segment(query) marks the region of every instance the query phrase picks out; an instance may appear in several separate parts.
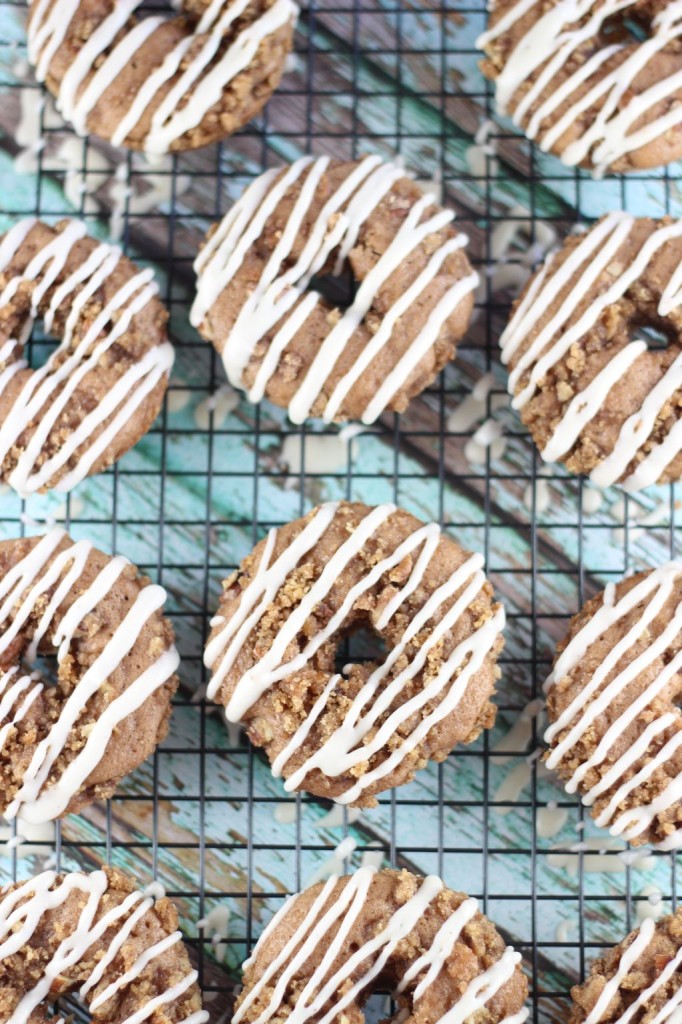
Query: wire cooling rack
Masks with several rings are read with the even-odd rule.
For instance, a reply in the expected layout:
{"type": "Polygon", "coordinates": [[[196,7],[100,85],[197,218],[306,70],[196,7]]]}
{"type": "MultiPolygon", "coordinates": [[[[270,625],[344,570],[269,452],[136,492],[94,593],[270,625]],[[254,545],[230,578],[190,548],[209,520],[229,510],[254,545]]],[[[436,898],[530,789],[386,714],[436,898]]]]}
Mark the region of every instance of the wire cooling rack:
{"type": "MultiPolygon", "coordinates": [[[[643,215],[682,214],[677,166],[656,175],[594,181],[539,153],[494,116],[491,91],[478,70],[474,40],[485,24],[483,0],[460,6],[443,0],[314,0],[305,3],[287,76],[262,117],[223,145],[153,165],[65,130],[25,63],[25,4],[0,0],[1,77],[0,229],[24,215],[84,217],[92,234],[117,237],[133,258],[156,268],[179,357],[162,416],[149,435],[110,472],[82,483],[65,501],[55,494],[21,501],[6,489],[0,496],[0,536],[40,532],[55,519],[109,551],[123,552],[166,587],[182,659],[182,685],[169,736],[154,758],[126,780],[113,800],[66,819],[55,831],[32,831],[19,847],[0,847],[1,878],[23,877],[53,862],[64,869],[110,862],[131,871],[142,886],[156,879],[177,902],[213,1023],[228,1019],[240,963],[283,898],[334,866],[333,850],[345,836],[358,843],[345,868],[368,861],[439,873],[453,888],[467,888],[525,957],[534,1020],[564,1020],[570,985],[580,979],[599,949],[619,941],[637,920],[675,907],[677,878],[674,855],[625,850],[598,831],[541,765],[538,701],[554,644],[581,603],[609,580],[676,554],[676,490],[669,486],[632,500],[613,489],[602,497],[558,467],[542,467],[518,418],[508,410],[496,344],[512,294],[537,257],[578,222],[619,206],[643,215]],[[459,542],[485,554],[489,574],[507,608],[509,621],[495,730],[381,799],[378,807],[356,818],[306,797],[287,797],[259,755],[201,699],[203,646],[222,580],[270,526],[296,517],[320,501],[339,497],[397,502],[424,519],[438,519],[459,542]],[[345,158],[371,152],[400,159],[457,211],[482,278],[475,322],[455,362],[403,417],[389,416],[345,446],[334,428],[295,428],[269,403],[255,408],[228,391],[215,353],[187,325],[193,286],[191,263],[202,235],[257,173],[306,152],[345,158]],[[482,445],[478,426],[491,417],[503,431],[492,445],[482,445]]],[[[30,346],[34,364],[44,358],[49,341],[36,334],[30,346]]]]}

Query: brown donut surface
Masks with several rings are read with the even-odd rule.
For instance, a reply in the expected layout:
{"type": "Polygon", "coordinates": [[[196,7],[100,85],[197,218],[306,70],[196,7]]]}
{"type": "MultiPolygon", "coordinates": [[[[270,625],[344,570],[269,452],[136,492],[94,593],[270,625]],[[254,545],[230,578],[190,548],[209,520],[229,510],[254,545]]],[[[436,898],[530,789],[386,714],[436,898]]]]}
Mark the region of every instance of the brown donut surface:
{"type": "Polygon", "coordinates": [[[166,897],[156,900],[136,890],[130,878],[119,870],[105,868],[88,873],[74,872],[62,875],[50,870],[30,880],[5,887],[0,895],[0,1019],[11,1023],[44,1024],[57,1018],[48,1016],[48,1003],[61,996],[74,995],[95,1021],[118,1024],[144,1019],[156,1024],[205,1024],[209,1015],[201,1010],[201,998],[196,982],[197,972],[192,969],[178,926],[177,911],[166,897]]]}
{"type": "Polygon", "coordinates": [[[378,792],[406,782],[430,759],[442,762],[458,742],[468,743],[493,724],[495,711],[490,701],[499,672],[495,662],[502,645],[503,613],[482,570],[483,557],[465,552],[433,523],[427,525],[391,504],[374,507],[344,502],[323,504],[304,517],[271,532],[226,582],[204,660],[212,672],[208,695],[225,706],[228,720],[243,722],[252,741],[265,749],[276,775],[284,775],[287,790],[301,790],[356,806],[374,806],[378,792]],[[340,673],[335,670],[336,648],[346,637],[364,628],[386,644],[384,661],[346,664],[340,673]]]}
{"type": "Polygon", "coordinates": [[[312,886],[288,902],[266,930],[244,968],[244,982],[234,1017],[235,1024],[266,1024],[271,1021],[290,1020],[296,1024],[330,1024],[334,1019],[363,1024],[363,1005],[373,991],[392,992],[400,1007],[400,1020],[430,1024],[445,1020],[457,1024],[473,1020],[486,1024],[522,1024],[527,1015],[524,1005],[528,987],[519,965],[520,955],[506,945],[492,923],[478,911],[476,900],[447,889],[437,877],[420,878],[406,871],[378,871],[366,867],[351,875],[312,886]]]}
{"type": "Polygon", "coordinates": [[[257,178],[209,236],[194,265],[198,275],[197,296],[191,312],[191,322],[220,353],[231,385],[245,390],[253,403],[265,397],[286,409],[292,422],[300,423],[312,415],[339,422],[354,418],[370,424],[385,410],[404,411],[411,398],[423,390],[452,357],[471,317],[476,280],[463,249],[468,239],[452,227],[453,213],[440,208],[398,167],[371,156],[352,163],[306,157],[283,169],[275,169],[257,178]],[[321,293],[324,280],[329,286],[340,278],[355,292],[344,307],[321,293]]]}
{"type": "Polygon", "coordinates": [[[682,564],[673,562],[629,578],[597,595],[572,619],[567,636],[558,647],[558,655],[547,685],[547,707],[550,724],[545,737],[551,748],[546,762],[562,776],[570,793],[580,791],[584,804],[590,806],[597,823],[634,844],[653,843],[664,849],[675,849],[682,844],[682,716],[677,705],[682,691],[682,564]]]}
{"type": "Polygon", "coordinates": [[[115,247],[88,237],[81,222],[64,220],[54,227],[29,219],[18,222],[0,240],[0,478],[24,496],[53,488],[66,492],[88,475],[104,470],[134,445],[151,426],[160,409],[175,354],[166,334],[167,313],[158,298],[151,270],[140,270],[115,247]],[[42,318],[46,329],[60,339],[60,345],[40,368],[31,369],[24,358],[24,343],[36,318],[42,318]]]}
{"type": "Polygon", "coordinates": [[[139,19],[138,12],[145,0],[30,0],[28,55],[39,77],[56,97],[59,111],[81,136],[91,132],[108,141],[155,155],[200,147],[225,138],[258,114],[278,84],[292,40],[298,7],[289,0],[184,0],[179,17],[152,14],[139,19]]]}
{"type": "Polygon", "coordinates": [[[500,340],[503,361],[510,367],[509,390],[546,462],[562,461],[573,473],[588,473],[598,487],[621,482],[627,491],[636,491],[655,483],[679,480],[682,470],[682,221],[636,218],[618,211],[603,218],[584,234],[568,238],[558,253],[552,254],[527,285],[500,340]]]}
{"type": "Polygon", "coordinates": [[[571,991],[573,1002],[568,1024],[619,1024],[626,1021],[638,1024],[653,1021],[675,1019],[682,995],[680,965],[682,961],[682,909],[656,923],[650,918],[645,919],[639,929],[632,932],[620,943],[592,964],[589,976],[583,984],[574,986],[571,991]]]}
{"type": "Polygon", "coordinates": [[[111,795],[121,779],[149,756],[166,734],[178,662],[170,622],[161,614],[166,592],[139,574],[126,558],[106,556],[84,540],[74,543],[62,529],[54,529],[44,536],[0,543],[0,812],[31,822],[47,821],[111,795]],[[56,680],[31,671],[37,656],[57,656],[56,680]]]}
{"type": "Polygon", "coordinates": [[[476,43],[488,56],[481,64],[484,74],[496,83],[497,107],[543,149],[558,155],[566,165],[586,167],[600,177],[607,171],[626,172],[661,166],[682,157],[682,87],[679,82],[682,65],[682,13],[678,3],[657,0],[581,0],[569,6],[559,0],[493,0],[488,29],[476,43]]]}

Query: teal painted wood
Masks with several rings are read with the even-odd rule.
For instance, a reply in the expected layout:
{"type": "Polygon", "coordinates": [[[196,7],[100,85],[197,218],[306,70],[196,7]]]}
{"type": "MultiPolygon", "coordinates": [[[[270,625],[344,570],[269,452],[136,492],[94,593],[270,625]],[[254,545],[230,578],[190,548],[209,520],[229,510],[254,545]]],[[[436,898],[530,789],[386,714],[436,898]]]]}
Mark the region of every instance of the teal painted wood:
{"type": "MultiPolygon", "coordinates": [[[[182,654],[182,702],[175,710],[170,735],[155,759],[128,778],[108,810],[95,806],[61,824],[59,852],[63,866],[94,865],[105,858],[126,868],[144,883],[157,876],[177,899],[188,935],[197,936],[197,922],[216,904],[230,908],[230,940],[215,951],[204,934],[202,964],[208,989],[230,988],[246,949],[286,894],[307,883],[346,832],[359,842],[353,865],[378,846],[387,862],[442,875],[447,883],[482,896],[487,911],[535,967],[533,1007],[541,1021],[563,1019],[566,992],[600,944],[617,942],[635,921],[638,894],[655,884],[670,907],[675,879],[670,854],[645,857],[626,865],[611,848],[593,872],[593,856],[607,841],[551,777],[525,759],[540,746],[540,728],[512,755],[494,751],[539,689],[568,616],[610,578],[666,559],[677,536],[675,488],[656,489],[619,509],[620,493],[612,488],[596,513],[581,513],[585,485],[557,469],[540,478],[540,462],[515,413],[497,409],[508,442],[503,457],[472,466],[463,450],[475,427],[457,436],[443,431],[448,417],[487,369],[493,369],[498,394],[505,391],[495,345],[509,296],[489,294],[458,359],[429,394],[359,438],[353,463],[324,474],[287,472],[280,459],[283,441],[323,430],[317,422],[301,431],[267,403],[257,410],[244,401],[222,423],[197,421],[196,411],[225,380],[217,359],[186,322],[193,285],[190,264],[203,232],[263,165],[296,158],[308,146],[307,117],[312,115],[315,151],[350,157],[355,152],[395,153],[398,126],[400,154],[423,178],[441,172],[447,197],[465,220],[479,264],[488,262],[495,220],[517,204],[564,230],[578,218],[595,216],[624,201],[636,212],[678,212],[677,169],[642,180],[594,182],[535,152],[529,181],[529,147],[507,126],[498,133],[499,171],[490,181],[471,174],[467,157],[472,137],[491,110],[491,91],[479,74],[473,42],[484,23],[483,3],[468,4],[466,16],[424,2],[363,1],[359,19],[327,3],[299,29],[300,51],[283,89],[269,106],[267,124],[229,141],[218,158],[216,149],[173,159],[176,174],[192,174],[191,188],[150,216],[127,215],[125,243],[131,255],[156,267],[164,296],[173,300],[171,328],[179,353],[167,406],[156,428],[109,473],[82,483],[67,501],[55,494],[20,501],[9,492],[0,493],[0,537],[40,531],[48,517],[65,517],[74,536],[88,536],[106,550],[121,550],[166,586],[182,654]],[[463,545],[486,553],[489,572],[510,614],[495,730],[351,821],[325,825],[328,808],[309,798],[288,798],[260,756],[230,736],[217,712],[188,700],[202,682],[202,643],[224,578],[272,523],[295,517],[320,501],[347,496],[373,503],[395,499],[423,519],[440,518],[463,545]],[[560,833],[541,839],[535,809],[555,803],[568,813],[560,833]],[[658,519],[640,535],[620,536],[624,514],[633,518],[643,510],[658,519]],[[312,100],[305,93],[308,49],[315,52],[312,100]],[[517,799],[499,788],[520,781],[517,799]],[[440,53],[443,17],[448,51],[440,53]],[[363,50],[353,64],[355,35],[363,50]],[[294,820],[278,820],[291,806],[294,820]]],[[[12,70],[24,43],[21,8],[0,1],[4,150],[0,155],[0,229],[36,206],[50,219],[79,211],[65,197],[57,148],[70,132],[51,132],[38,175],[17,175],[11,159],[20,102],[12,70]]],[[[38,868],[44,854],[18,859],[0,847],[0,877],[38,868]]],[[[100,210],[87,218],[92,232],[107,236],[109,199],[98,191],[100,210]]],[[[215,1022],[223,1014],[225,999],[209,1004],[215,1022]]],[[[144,174],[132,161],[131,184],[137,188],[144,174]]],[[[508,258],[519,260],[529,246],[521,240],[508,258]]]]}

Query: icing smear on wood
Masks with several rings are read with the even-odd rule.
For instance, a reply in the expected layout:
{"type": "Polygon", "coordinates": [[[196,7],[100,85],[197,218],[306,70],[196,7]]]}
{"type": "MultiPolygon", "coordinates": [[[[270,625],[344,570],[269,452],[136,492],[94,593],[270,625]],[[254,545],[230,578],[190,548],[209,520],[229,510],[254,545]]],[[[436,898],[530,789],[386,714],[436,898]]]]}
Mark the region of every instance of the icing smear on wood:
{"type": "MultiPolygon", "coordinates": [[[[74,872],[61,877],[51,870],[0,895],[0,960],[7,959],[20,951],[39,932],[45,913],[59,910],[74,893],[82,894],[81,912],[76,927],[61,942],[49,961],[43,965],[40,980],[22,996],[5,1024],[24,1024],[59,985],[64,974],[85,959],[92,945],[100,940],[111,929],[113,933],[106,951],[89,975],[81,980],[78,996],[92,1012],[103,1006],[122,989],[135,984],[150,963],[182,939],[178,930],[145,949],[124,973],[94,997],[89,994],[102,980],[107,970],[120,953],[135,927],[154,906],[154,900],[136,891],[102,914],[101,902],[110,885],[104,870],[85,874],[74,872]]],[[[121,1024],[141,1024],[159,1010],[180,998],[197,981],[197,971],[191,969],[182,979],[151,998],[138,1010],[121,1020],[121,1024]]],[[[204,1024],[208,1019],[208,1013],[199,1010],[177,1024],[204,1024]]]]}
{"type": "MultiPolygon", "coordinates": [[[[151,584],[142,588],[115,632],[94,662],[87,668],[62,705],[59,716],[37,746],[24,773],[21,786],[5,812],[5,819],[19,818],[34,825],[60,816],[97,766],[115,728],[170,679],[180,662],[174,646],[163,653],[107,706],[88,733],[86,742],[55,778],[54,768],[59,757],[67,748],[71,734],[88,701],[104,687],[131,650],[149,618],[163,606],[167,594],[161,586],[151,584]]],[[[68,538],[64,531],[56,528],[44,536],[0,581],[0,655],[10,649],[26,623],[45,605],[25,657],[29,663],[35,659],[40,643],[53,627],[53,621],[63,599],[77,585],[93,548],[89,541],[72,542],[58,551],[68,538]]],[[[59,664],[71,655],[74,637],[82,621],[100,605],[130,562],[121,556],[112,557],[63,616],[52,642],[59,664]]],[[[0,675],[0,752],[14,728],[21,722],[45,687],[38,674],[25,675],[14,666],[0,675]]]]}
{"type": "MultiPolygon", "coordinates": [[[[122,430],[158,383],[171,372],[175,350],[168,341],[151,348],[125,369],[98,406],[84,414],[74,409],[78,424],[47,459],[40,461],[43,446],[62,419],[68,416],[73,393],[87,374],[96,372],[98,364],[125,334],[134,319],[158,292],[151,269],[139,271],[117,290],[78,338],[76,333],[83,309],[113,272],[123,255],[119,248],[101,242],[54,291],[43,320],[49,333],[58,309],[68,302],[70,307],[59,346],[42,366],[26,377],[0,427],[0,465],[15,448],[23,432],[37,421],[28,443],[20,450],[7,481],[24,498],[50,485],[55,474],[63,473],[53,489],[67,492],[88,475],[91,468],[122,430]]],[[[10,274],[0,295],[0,309],[11,301],[24,283],[33,285],[28,334],[42,301],[66,265],[74,246],[85,237],[85,225],[73,220],[36,254],[21,273],[10,274]]],[[[9,388],[18,372],[28,369],[22,356],[22,339],[0,339],[0,396],[9,388]]],[[[28,219],[19,221],[0,241],[0,272],[5,272],[36,222],[28,219]]]]}
{"type": "MultiPolygon", "coordinates": [[[[332,974],[331,969],[346,937],[363,912],[376,871],[366,865],[350,876],[336,900],[329,902],[339,880],[338,874],[329,878],[288,941],[249,990],[233,1017],[234,1024],[240,1024],[249,1010],[270,985],[272,994],[266,1006],[253,1020],[258,1024],[281,1018],[289,986],[313,951],[322,945],[326,951],[293,1006],[287,1005],[286,1014],[289,1024],[303,1024],[315,1018],[321,1024],[330,1024],[369,987],[384,968],[400,942],[410,935],[445,886],[437,876],[424,877],[417,892],[396,910],[376,933],[359,947],[332,974]],[[365,969],[354,982],[349,979],[365,965],[365,969]],[[331,999],[334,1003],[325,1015],[321,1012],[331,999]]],[[[467,897],[443,923],[429,948],[411,964],[394,994],[398,996],[419,977],[411,1000],[415,1006],[436,980],[466,926],[478,911],[477,900],[467,897]]],[[[461,997],[444,1011],[436,1024],[462,1024],[483,1009],[512,977],[521,958],[511,947],[507,947],[501,957],[484,971],[463,985],[461,997]]],[[[522,1024],[528,1015],[524,1008],[500,1024],[522,1024]]],[[[272,921],[279,922],[300,897],[293,897],[272,921]]],[[[248,963],[253,963],[266,935],[272,933],[269,925],[248,963]]]]}
{"type": "MultiPolygon", "coordinates": [[[[246,391],[251,402],[260,401],[288,343],[315,313],[322,296],[307,287],[334,252],[338,253],[336,272],[341,270],[366,220],[405,172],[394,164],[382,163],[379,157],[369,156],[360,161],[318,211],[298,259],[291,262],[292,249],[331,159],[301,158],[283,171],[274,168],[256,179],[229,212],[196,258],[197,294],[190,315],[191,324],[199,328],[215,302],[241,267],[245,256],[290,188],[300,183],[300,191],[278,241],[251,293],[247,296],[222,346],[222,358],[229,383],[246,391]],[[259,344],[267,336],[269,347],[249,388],[243,376],[259,344]]],[[[385,282],[420,244],[450,224],[455,214],[447,210],[433,210],[433,199],[427,194],[415,202],[386,249],[362,281],[352,304],[342,311],[318,349],[287,409],[291,421],[298,424],[306,420],[325,387],[330,370],[366,317],[385,282]]],[[[467,243],[466,235],[460,234],[438,243],[421,273],[387,311],[355,362],[329,392],[321,416],[327,423],[334,419],[350,391],[377,356],[385,352],[396,325],[440,272],[448,257],[467,243]]],[[[472,272],[452,284],[366,406],[360,419],[366,424],[374,422],[398,392],[464,298],[474,289],[479,278],[472,272]]]]}
{"type": "MultiPolygon", "coordinates": [[[[638,608],[635,621],[619,641],[615,643],[572,701],[546,730],[545,740],[553,746],[546,761],[549,769],[556,769],[597,721],[606,719],[609,724],[591,756],[579,764],[564,787],[570,793],[576,793],[591,768],[601,769],[618,739],[646,712],[651,713],[642,722],[636,739],[583,794],[582,803],[591,807],[599,797],[609,797],[595,819],[596,824],[629,841],[642,834],[664,812],[682,799],[682,773],[671,779],[662,791],[650,799],[645,786],[659,767],[667,763],[682,744],[682,722],[677,708],[653,711],[654,705],[676,674],[682,671],[682,650],[663,663],[638,696],[616,714],[613,703],[633,680],[664,656],[682,628],[682,604],[677,604],[669,622],[638,656],[619,671],[615,671],[620,660],[656,618],[672,595],[682,570],[682,563],[671,562],[651,572],[616,602],[613,584],[606,588],[602,604],[564,649],[545,685],[546,692],[566,677],[578,666],[590,647],[623,619],[638,608]],[[642,787],[642,802],[625,810],[620,806],[642,787]]],[[[658,844],[658,849],[673,850],[682,845],[682,829],[677,829],[658,844]]]]}
{"type": "MultiPolygon", "coordinates": [[[[514,409],[523,409],[535,396],[541,381],[554,369],[561,359],[593,329],[605,309],[620,299],[641,276],[653,258],[667,242],[682,236],[682,219],[660,227],[652,233],[629,264],[618,267],[607,288],[601,289],[578,318],[571,322],[575,309],[575,296],[590,294],[607,268],[613,268],[616,255],[629,237],[636,219],[625,212],[613,212],[595,225],[555,270],[551,256],[532,281],[499,340],[504,364],[508,364],[570,283],[570,295],[561,302],[510,371],[508,385],[514,409]]],[[[590,473],[590,482],[604,488],[622,479],[624,490],[634,492],[655,483],[672,460],[682,451],[682,424],[677,421],[662,440],[656,443],[629,474],[625,473],[639,447],[648,439],[661,412],[682,386],[682,354],[675,359],[644,400],[641,408],[624,421],[613,449],[590,473]]],[[[555,462],[573,448],[585,426],[599,413],[609,393],[647,349],[646,341],[637,338],[619,349],[588,385],[566,402],[551,436],[540,454],[546,462],[555,462]]],[[[658,314],[663,317],[679,306],[682,296],[682,268],[678,267],[667,282],[658,303],[658,314]]]]}
{"type": "MultiPolygon", "coordinates": [[[[465,694],[470,679],[484,663],[505,623],[501,606],[456,647],[419,694],[399,703],[382,723],[381,718],[421,670],[431,652],[480,593],[485,581],[482,555],[470,555],[426,601],[383,662],[375,668],[346,711],[344,722],[284,781],[286,791],[296,790],[315,767],[329,777],[350,774],[355,766],[376,757],[402,724],[418,713],[419,720],[397,746],[336,799],[343,804],[355,802],[365,789],[391,773],[434,727],[454,711],[465,694]],[[393,668],[406,653],[409,644],[435,616],[436,621],[429,635],[396,675],[393,668]],[[433,701],[436,707],[424,710],[433,701]]],[[[334,553],[302,599],[282,623],[269,649],[237,681],[226,708],[227,720],[241,721],[256,701],[273,685],[300,669],[342,625],[355,602],[395,566],[414,553],[414,565],[407,581],[385,608],[376,625],[378,632],[385,628],[406,599],[420,586],[441,540],[441,531],[435,523],[421,525],[394,549],[378,561],[346,594],[340,607],[294,658],[285,659],[290,643],[300,633],[316,605],[324,599],[341,573],[397,509],[390,503],[372,508],[334,553]]],[[[338,503],[322,504],[307,524],[274,561],[277,529],[269,532],[257,569],[232,616],[207,644],[204,661],[213,674],[206,694],[215,700],[245,641],[291,573],[318,542],[336,515],[338,503]]],[[[273,764],[273,774],[281,777],[292,755],[302,747],[342,677],[333,673],[313,707],[273,764]]]]}
{"type": "MultiPolygon", "coordinates": [[[[154,111],[142,146],[149,154],[165,154],[179,138],[198,127],[232,81],[251,64],[264,40],[297,17],[298,9],[292,0],[277,0],[258,17],[236,33],[226,50],[221,52],[226,37],[233,32],[238,19],[248,11],[250,0],[214,0],[207,5],[194,33],[185,34],[148,75],[136,94],[130,96],[125,110],[111,136],[112,143],[120,147],[134,130],[162,89],[168,90],[154,111]]],[[[62,79],[56,100],[58,110],[80,135],[87,135],[89,117],[106,91],[140,50],[163,25],[166,18],[154,15],[135,21],[134,16],[145,0],[118,0],[108,15],[101,19],[79,50],[62,79]]],[[[32,9],[28,37],[28,53],[39,81],[46,81],[54,56],[65,41],[80,5],[78,0],[30,0],[32,9]]]]}
{"type": "Polygon", "coordinates": [[[564,149],[560,158],[567,166],[575,166],[589,159],[596,177],[601,177],[611,165],[641,147],[649,145],[682,123],[682,106],[679,102],[682,74],[679,69],[638,94],[628,95],[636,78],[659,59],[663,50],[675,44],[682,36],[682,0],[670,1],[652,18],[649,37],[633,47],[633,39],[612,42],[607,35],[609,19],[637,12],[636,0],[564,0],[544,7],[535,0],[518,0],[476,43],[482,50],[499,39],[536,6],[538,16],[513,49],[496,80],[496,103],[501,114],[509,114],[514,122],[547,153],[569,129],[575,129],[584,113],[597,103],[601,105],[578,134],[564,149]],[[664,111],[653,118],[651,111],[662,101],[668,101],[664,111]],[[573,58],[577,69],[564,77],[564,69],[573,58]],[[585,58],[581,50],[596,44],[595,51],[585,58]]]}

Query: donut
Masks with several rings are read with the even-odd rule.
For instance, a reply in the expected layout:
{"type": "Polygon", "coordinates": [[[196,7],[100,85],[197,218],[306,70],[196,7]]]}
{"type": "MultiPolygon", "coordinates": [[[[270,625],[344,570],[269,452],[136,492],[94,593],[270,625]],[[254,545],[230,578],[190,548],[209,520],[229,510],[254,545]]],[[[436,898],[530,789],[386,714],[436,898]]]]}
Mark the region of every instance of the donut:
{"type": "Polygon", "coordinates": [[[264,396],[285,409],[295,424],[317,415],[327,422],[354,419],[373,423],[384,410],[404,411],[411,398],[422,391],[453,356],[456,344],[466,330],[473,307],[473,292],[478,280],[463,251],[468,239],[452,227],[453,213],[438,207],[401,168],[372,156],[353,162],[304,157],[288,167],[270,170],[255,180],[218,226],[211,229],[194,265],[199,281],[189,320],[221,355],[230,384],[245,391],[250,401],[259,402],[264,396]],[[346,308],[325,297],[321,290],[343,282],[354,292],[346,308]]]}
{"type": "Polygon", "coordinates": [[[568,1024],[641,1024],[645,1021],[660,1022],[678,1019],[682,993],[680,966],[682,959],[682,911],[679,910],[656,923],[650,918],[645,919],[639,928],[633,931],[618,945],[608,951],[591,965],[589,976],[583,984],[574,986],[571,991],[572,1003],[568,1024]]]}
{"type": "Polygon", "coordinates": [[[581,792],[584,805],[590,807],[597,824],[634,844],[650,843],[668,851],[682,846],[682,716],[676,704],[682,687],[682,563],[673,562],[610,585],[586,604],[572,620],[546,685],[549,726],[545,736],[549,746],[547,765],[559,772],[569,793],[581,792]]]}
{"type": "Polygon", "coordinates": [[[409,781],[428,760],[443,761],[458,742],[469,743],[494,722],[495,710],[489,699],[500,673],[495,661],[501,649],[504,612],[484,574],[482,555],[466,553],[434,523],[426,524],[390,503],[371,508],[360,503],[331,502],[314,509],[305,517],[270,532],[227,580],[205,651],[205,663],[212,673],[207,696],[225,707],[228,721],[243,723],[252,742],[264,748],[276,777],[283,776],[286,791],[302,790],[352,806],[375,806],[377,793],[409,781]],[[360,629],[368,630],[386,645],[386,656],[370,663],[348,662],[339,673],[335,669],[336,646],[360,629]]]}
{"type": "Polygon", "coordinates": [[[89,238],[81,221],[62,221],[53,228],[39,221],[27,219],[19,221],[0,239],[0,478],[23,496],[50,489],[69,491],[88,475],[102,471],[129,450],[151,426],[160,409],[175,355],[166,333],[167,313],[158,299],[152,271],[139,269],[114,246],[89,238]],[[37,317],[61,343],[40,368],[30,368],[24,356],[25,342],[37,317]]]}
{"type": "Polygon", "coordinates": [[[655,483],[682,479],[682,220],[638,218],[616,211],[601,219],[586,233],[568,238],[560,250],[551,256],[527,284],[500,339],[503,360],[509,367],[509,391],[545,462],[563,462],[571,472],[587,474],[595,485],[605,487],[618,483],[632,493],[655,483]],[[656,336],[664,338],[664,348],[655,342],[656,336]]]}
{"type": "Polygon", "coordinates": [[[75,871],[61,875],[49,870],[27,881],[6,886],[0,894],[0,1018],[8,1024],[49,1024],[48,1002],[72,994],[94,1020],[114,1024],[139,1024],[147,1020],[160,1024],[205,1024],[209,1015],[201,1009],[201,998],[178,924],[177,912],[168,898],[155,899],[137,890],[129,877],[120,870],[107,868],[86,873],[75,871]]]}
{"type": "Polygon", "coordinates": [[[487,55],[481,65],[484,75],[495,82],[497,110],[511,119],[542,151],[556,154],[566,166],[590,169],[597,178],[608,172],[629,172],[661,166],[682,157],[682,7],[679,0],[577,0],[568,4],[560,0],[492,0],[488,28],[476,43],[487,55]]]}
{"type": "Polygon", "coordinates": [[[0,809],[6,817],[40,824],[110,796],[121,779],[148,757],[167,733],[171,698],[178,684],[175,672],[179,661],[170,624],[161,612],[167,594],[162,587],[153,584],[122,556],[108,557],[85,540],[72,541],[63,529],[55,528],[43,536],[0,542],[0,809]],[[37,656],[56,656],[55,679],[34,668],[37,656]]]}
{"type": "Polygon", "coordinates": [[[262,935],[244,969],[243,985],[233,1020],[235,1024],[265,1024],[269,1021],[291,1020],[292,1024],[329,1024],[336,1019],[358,1024],[364,1020],[362,1007],[373,991],[391,991],[400,1008],[400,1018],[427,1024],[463,1024],[474,1019],[481,1024],[521,1024],[526,1018],[527,983],[519,965],[521,955],[505,944],[493,924],[479,912],[477,900],[447,889],[437,876],[421,878],[406,871],[382,870],[364,867],[352,875],[317,884],[286,902],[262,935]]]}
{"type": "Polygon", "coordinates": [[[180,16],[136,16],[146,0],[29,0],[28,55],[39,81],[47,84],[64,119],[82,136],[90,132],[115,145],[143,151],[154,156],[201,147],[227,137],[257,115],[278,85],[291,44],[298,9],[292,0],[184,0],[180,16]]]}

